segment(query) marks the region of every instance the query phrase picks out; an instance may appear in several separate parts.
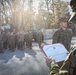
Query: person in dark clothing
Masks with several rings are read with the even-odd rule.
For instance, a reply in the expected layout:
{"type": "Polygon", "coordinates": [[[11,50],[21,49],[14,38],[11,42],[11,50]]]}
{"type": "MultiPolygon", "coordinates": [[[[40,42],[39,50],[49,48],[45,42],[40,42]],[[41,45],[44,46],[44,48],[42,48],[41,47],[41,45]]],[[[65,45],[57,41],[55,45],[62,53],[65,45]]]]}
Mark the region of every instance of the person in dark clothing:
{"type": "Polygon", "coordinates": [[[76,0],[71,0],[70,3],[70,5],[73,10],[73,12],[76,12],[76,0]]]}
{"type": "Polygon", "coordinates": [[[3,53],[3,35],[0,30],[0,53],[3,53]]]}
{"type": "Polygon", "coordinates": [[[41,29],[37,34],[37,40],[39,47],[40,48],[43,41],[43,35],[41,31],[41,29]]]}
{"type": "Polygon", "coordinates": [[[7,49],[7,33],[5,32],[3,32],[3,48],[6,49],[7,49]]]}
{"type": "Polygon", "coordinates": [[[17,33],[17,48],[21,50],[25,49],[24,48],[25,42],[25,35],[23,31],[21,31],[17,33]]]}
{"type": "Polygon", "coordinates": [[[28,48],[32,49],[32,45],[33,33],[31,31],[27,31],[29,32],[26,32],[26,48],[28,48]]]}
{"type": "Polygon", "coordinates": [[[10,51],[14,51],[15,49],[15,34],[14,36],[13,32],[10,32],[8,35],[8,39],[7,40],[8,44],[8,48],[10,51]]]}
{"type": "Polygon", "coordinates": [[[56,43],[62,43],[69,52],[72,36],[72,31],[71,30],[67,28],[68,23],[66,19],[67,18],[61,18],[60,21],[59,25],[60,23],[60,29],[59,29],[54,33],[53,38],[52,44],[53,42],[53,44],[56,43]]]}

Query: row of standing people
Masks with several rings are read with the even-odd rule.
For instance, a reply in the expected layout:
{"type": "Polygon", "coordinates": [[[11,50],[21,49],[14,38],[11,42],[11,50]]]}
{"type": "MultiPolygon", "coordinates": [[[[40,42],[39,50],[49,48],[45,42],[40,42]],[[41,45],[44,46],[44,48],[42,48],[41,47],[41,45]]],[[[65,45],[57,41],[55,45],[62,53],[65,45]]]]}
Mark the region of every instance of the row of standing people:
{"type": "MultiPolygon", "coordinates": [[[[13,32],[8,31],[7,33],[5,32],[0,33],[0,53],[7,49],[7,50],[14,51],[16,48],[22,50],[26,47],[27,48],[33,49],[32,48],[32,42],[34,34],[30,31],[28,32],[20,31],[16,33],[17,32],[11,31],[13,32]]],[[[37,36],[36,35],[37,41],[39,45],[40,48],[42,41],[42,39],[43,37],[41,32],[39,32],[36,34],[37,36]]]]}

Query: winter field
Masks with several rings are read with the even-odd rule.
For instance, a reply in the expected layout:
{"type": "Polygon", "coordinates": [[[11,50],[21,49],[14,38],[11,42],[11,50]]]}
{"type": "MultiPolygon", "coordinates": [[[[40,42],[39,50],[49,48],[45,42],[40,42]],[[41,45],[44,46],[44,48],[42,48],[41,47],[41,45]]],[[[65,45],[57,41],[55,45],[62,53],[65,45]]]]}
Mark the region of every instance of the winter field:
{"type": "MultiPolygon", "coordinates": [[[[3,53],[0,53],[0,75],[48,75],[49,71],[49,69],[46,65],[44,56],[45,56],[40,48],[39,48],[37,43],[33,42],[32,45],[32,49],[26,49],[26,48],[23,50],[16,50],[13,52],[7,50],[3,53]]],[[[45,42],[42,44],[47,44],[45,43],[51,44],[52,40],[53,39],[48,39],[43,41],[45,42]]],[[[73,37],[71,42],[72,46],[75,42],[76,44],[76,37],[73,37]]]]}
{"type": "Polygon", "coordinates": [[[22,50],[17,50],[14,52],[12,52],[8,51],[8,50],[3,53],[0,54],[0,75],[48,75],[49,71],[49,69],[46,65],[44,57],[44,55],[41,50],[41,48],[40,50],[37,43],[33,43],[33,45],[32,49],[27,49],[20,51],[22,50]]]}

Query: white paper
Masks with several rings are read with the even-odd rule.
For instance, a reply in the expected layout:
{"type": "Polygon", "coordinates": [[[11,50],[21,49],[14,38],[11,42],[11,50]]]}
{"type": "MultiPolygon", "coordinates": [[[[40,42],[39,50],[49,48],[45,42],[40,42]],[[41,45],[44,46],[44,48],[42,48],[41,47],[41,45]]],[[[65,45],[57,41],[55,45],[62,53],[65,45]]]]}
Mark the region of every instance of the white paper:
{"type": "Polygon", "coordinates": [[[43,50],[47,56],[47,57],[51,57],[51,56],[56,60],[54,61],[59,62],[65,60],[66,57],[68,52],[64,46],[62,44],[58,43],[58,44],[47,45],[43,46],[43,50]]]}

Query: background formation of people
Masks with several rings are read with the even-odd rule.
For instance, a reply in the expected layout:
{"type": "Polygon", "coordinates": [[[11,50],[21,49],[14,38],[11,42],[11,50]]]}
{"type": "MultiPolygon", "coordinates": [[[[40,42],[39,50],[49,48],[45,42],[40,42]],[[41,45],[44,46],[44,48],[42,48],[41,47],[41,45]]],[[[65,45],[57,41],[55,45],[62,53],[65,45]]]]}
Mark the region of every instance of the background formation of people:
{"type": "Polygon", "coordinates": [[[0,53],[4,52],[5,50],[15,51],[16,49],[22,50],[26,48],[29,48],[32,49],[32,41],[33,41],[33,38],[36,42],[38,42],[39,48],[41,45],[43,39],[42,39],[43,38],[42,32],[40,31],[35,34],[32,31],[24,32],[23,30],[17,31],[14,28],[13,31],[0,31],[0,53]],[[36,41],[35,38],[37,39],[36,41]],[[34,36],[36,37],[34,38],[34,36]],[[36,36],[35,35],[36,35],[36,36]]]}

